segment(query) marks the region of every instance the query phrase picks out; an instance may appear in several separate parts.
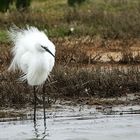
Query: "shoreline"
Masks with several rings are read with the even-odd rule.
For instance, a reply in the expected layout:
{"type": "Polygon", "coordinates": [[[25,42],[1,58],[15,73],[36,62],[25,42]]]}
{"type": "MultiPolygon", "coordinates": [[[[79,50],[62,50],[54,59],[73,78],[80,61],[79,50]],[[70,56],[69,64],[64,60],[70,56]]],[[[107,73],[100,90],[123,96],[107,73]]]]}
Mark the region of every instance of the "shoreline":
{"type": "MultiPolygon", "coordinates": [[[[122,112],[128,113],[132,112],[132,115],[136,110],[136,114],[140,114],[140,95],[138,94],[128,94],[127,96],[123,97],[105,98],[93,98],[95,97],[89,98],[81,98],[77,99],[63,98],[56,100],[56,102],[52,104],[48,107],[46,109],[46,113],[49,114],[48,112],[52,111],[56,112],[60,110],[66,110],[62,108],[67,108],[67,107],[71,108],[72,111],[73,109],[74,108],[79,108],[78,111],[80,111],[85,108],[91,108],[103,113],[104,114],[110,114],[111,116],[111,112],[118,111],[115,113],[120,113],[121,116],[124,113],[122,112]],[[113,110],[118,108],[122,108],[122,109],[118,110],[113,110]],[[127,108],[129,109],[124,110],[123,108],[127,108]]],[[[0,107],[0,122],[7,121],[21,120],[32,119],[33,115],[33,106],[31,105],[26,105],[26,107],[19,107],[18,109],[14,107],[0,107]]],[[[40,103],[37,108],[38,109],[40,115],[42,112],[42,106],[40,103]]],[[[38,115],[38,118],[41,119],[41,116],[38,115]]]]}

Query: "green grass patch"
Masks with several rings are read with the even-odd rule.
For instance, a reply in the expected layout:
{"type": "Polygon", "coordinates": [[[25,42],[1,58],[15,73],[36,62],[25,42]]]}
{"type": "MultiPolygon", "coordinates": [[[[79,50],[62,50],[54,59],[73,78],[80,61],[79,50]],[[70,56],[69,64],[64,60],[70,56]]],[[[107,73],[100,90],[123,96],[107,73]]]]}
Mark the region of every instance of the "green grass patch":
{"type": "Polygon", "coordinates": [[[0,30],[0,42],[3,42],[4,43],[8,41],[7,32],[4,30],[0,30]]]}

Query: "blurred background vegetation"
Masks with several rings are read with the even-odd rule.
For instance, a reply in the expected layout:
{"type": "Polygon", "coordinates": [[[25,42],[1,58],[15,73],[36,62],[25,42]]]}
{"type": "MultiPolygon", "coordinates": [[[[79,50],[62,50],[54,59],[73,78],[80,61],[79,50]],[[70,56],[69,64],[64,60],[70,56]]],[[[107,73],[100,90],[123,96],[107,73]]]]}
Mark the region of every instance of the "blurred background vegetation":
{"type": "Polygon", "coordinates": [[[13,24],[23,27],[27,24],[36,26],[42,29],[47,29],[48,35],[53,37],[76,36],[83,36],[87,35],[92,36],[99,36],[102,38],[111,38],[115,39],[120,38],[140,38],[140,27],[139,29],[140,21],[140,1],[138,0],[81,0],[0,0],[0,29],[3,34],[3,31],[13,24]]]}

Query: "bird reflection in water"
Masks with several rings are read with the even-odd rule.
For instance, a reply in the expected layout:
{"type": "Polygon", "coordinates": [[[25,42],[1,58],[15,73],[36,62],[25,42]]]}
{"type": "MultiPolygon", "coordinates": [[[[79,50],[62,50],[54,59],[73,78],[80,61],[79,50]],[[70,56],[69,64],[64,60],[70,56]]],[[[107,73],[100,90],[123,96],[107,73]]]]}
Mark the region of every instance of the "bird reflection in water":
{"type": "Polygon", "coordinates": [[[47,130],[46,122],[44,119],[44,123],[43,127],[44,125],[43,129],[40,130],[39,128],[41,127],[36,123],[38,122],[34,121],[34,130],[35,138],[43,140],[47,140],[47,137],[49,137],[49,134],[47,130]]]}

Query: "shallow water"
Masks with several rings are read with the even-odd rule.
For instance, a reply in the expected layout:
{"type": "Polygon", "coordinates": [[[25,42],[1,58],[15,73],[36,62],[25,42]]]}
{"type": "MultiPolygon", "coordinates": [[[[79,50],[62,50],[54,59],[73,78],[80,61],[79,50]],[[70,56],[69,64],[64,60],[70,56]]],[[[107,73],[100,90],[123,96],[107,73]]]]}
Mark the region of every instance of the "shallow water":
{"type": "Polygon", "coordinates": [[[11,121],[0,122],[0,140],[8,139],[9,140],[23,140],[27,139],[31,140],[35,139],[56,140],[139,140],[140,138],[140,116],[139,111],[140,107],[139,106],[132,108],[133,107],[113,108],[114,109],[107,108],[103,110],[99,110],[92,107],[86,106],[82,107],[76,106],[77,107],[71,106],[60,106],[62,107],[53,108],[48,110],[47,113],[48,118],[47,118],[46,122],[46,126],[44,126],[44,122],[41,115],[43,111],[39,110],[38,111],[38,119],[35,125],[32,120],[28,117],[27,120],[23,120],[11,121]]]}

